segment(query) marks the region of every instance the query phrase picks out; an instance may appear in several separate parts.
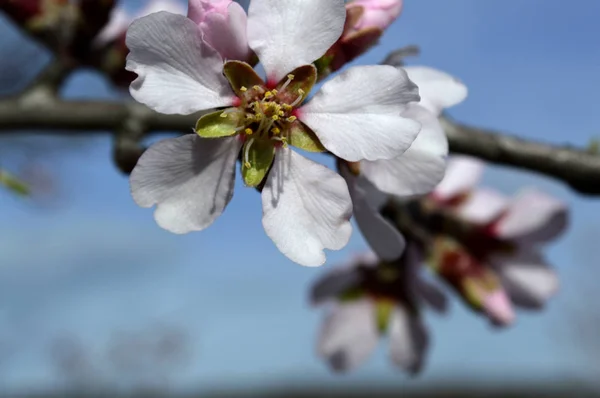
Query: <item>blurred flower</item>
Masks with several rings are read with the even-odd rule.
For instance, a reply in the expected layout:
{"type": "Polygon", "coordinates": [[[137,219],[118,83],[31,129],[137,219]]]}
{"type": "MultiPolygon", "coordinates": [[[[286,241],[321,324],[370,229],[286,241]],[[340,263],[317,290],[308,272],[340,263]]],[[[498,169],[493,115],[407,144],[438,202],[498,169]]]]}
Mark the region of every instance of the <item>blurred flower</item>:
{"type": "Polygon", "coordinates": [[[319,79],[323,79],[329,74],[338,70],[342,67],[367,51],[377,43],[383,32],[388,26],[398,18],[402,10],[402,0],[355,0],[346,4],[346,19],[342,35],[328,51],[315,62],[319,73],[319,79]]]}
{"type": "Polygon", "coordinates": [[[246,31],[247,23],[247,15],[241,6],[237,3],[230,0],[189,0],[188,17],[199,26],[203,34],[204,41],[218,52],[226,60],[237,60],[249,62],[253,54],[248,45],[248,40],[246,31]]]}
{"type": "Polygon", "coordinates": [[[532,188],[523,190],[511,200],[494,190],[474,187],[481,175],[483,164],[479,161],[461,156],[452,160],[445,178],[430,197],[433,203],[446,211],[463,224],[459,243],[447,237],[439,237],[433,250],[433,268],[460,291],[472,305],[478,306],[485,310],[495,322],[502,324],[511,323],[513,316],[504,297],[505,291],[513,304],[526,308],[540,308],[558,289],[558,278],[545,259],[541,251],[543,245],[557,238],[566,228],[568,221],[568,211],[564,203],[532,188]],[[474,285],[472,274],[479,276],[474,281],[486,280],[478,286],[474,285]]]}
{"type": "Polygon", "coordinates": [[[373,252],[354,257],[345,267],[339,267],[328,272],[313,285],[311,292],[312,305],[331,304],[321,328],[318,340],[318,354],[325,359],[330,367],[337,372],[345,372],[353,370],[367,360],[382,335],[387,334],[390,346],[390,356],[393,363],[401,369],[411,374],[416,374],[422,369],[428,345],[428,333],[418,311],[418,304],[421,299],[443,312],[446,308],[445,296],[437,288],[421,279],[416,271],[421,261],[418,250],[410,244],[401,261],[393,263],[380,262],[373,252]]]}
{"type": "Polygon", "coordinates": [[[430,192],[444,177],[448,147],[447,138],[437,118],[443,109],[458,104],[466,98],[468,88],[457,79],[445,73],[428,67],[415,66],[405,68],[410,79],[420,88],[420,102],[409,103],[401,112],[404,117],[418,121],[422,126],[419,134],[408,150],[393,159],[363,160],[358,163],[340,166],[341,174],[347,181],[353,201],[354,215],[363,234],[375,252],[382,258],[389,261],[397,258],[401,255],[405,245],[404,240],[397,230],[379,214],[382,206],[387,202],[387,194],[404,197],[424,194],[430,192]]]}
{"type": "Polygon", "coordinates": [[[184,233],[205,229],[222,213],[232,197],[236,162],[241,150],[242,176],[247,186],[262,188],[263,224],[265,231],[282,253],[301,265],[316,266],[325,263],[324,249],[341,249],[348,242],[351,232],[351,201],[345,181],[330,169],[305,158],[290,149],[289,145],[313,152],[328,150],[339,158],[354,162],[364,159],[372,160],[393,158],[409,147],[420,129],[419,123],[399,114],[406,104],[418,99],[415,86],[410,83],[404,71],[388,66],[365,66],[352,68],[326,83],[310,101],[302,104],[317,79],[313,63],[340,36],[346,11],[341,1],[253,0],[250,5],[247,26],[249,44],[259,57],[266,71],[267,81],[261,79],[248,63],[237,61],[223,62],[221,55],[203,41],[197,25],[188,18],[165,12],[153,14],[135,21],[128,30],[127,45],[131,49],[126,68],[140,76],[131,84],[130,92],[136,100],[159,112],[169,114],[188,114],[219,107],[229,108],[201,116],[196,126],[196,133],[159,142],[145,152],[132,172],[130,181],[134,200],[142,207],[158,206],[154,217],[160,226],[174,233],[184,233]]]}

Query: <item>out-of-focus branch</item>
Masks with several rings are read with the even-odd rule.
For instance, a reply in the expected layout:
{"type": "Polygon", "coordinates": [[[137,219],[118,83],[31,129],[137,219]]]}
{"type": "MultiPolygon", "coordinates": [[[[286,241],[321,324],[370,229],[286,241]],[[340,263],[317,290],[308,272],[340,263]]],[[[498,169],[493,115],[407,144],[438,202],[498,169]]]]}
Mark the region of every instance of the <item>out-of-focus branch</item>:
{"type": "MultiPolygon", "coordinates": [[[[51,134],[76,135],[97,132],[118,132],[117,137],[123,142],[130,144],[138,141],[142,136],[161,131],[180,132],[190,132],[200,114],[186,116],[158,114],[135,102],[74,101],[66,101],[55,98],[47,98],[42,102],[38,101],[30,102],[19,97],[0,101],[0,135],[22,130],[46,131],[51,134]]],[[[452,152],[474,156],[496,164],[537,172],[560,180],[566,183],[579,193],[589,195],[600,195],[600,156],[586,151],[569,147],[558,146],[526,140],[506,134],[473,127],[458,123],[445,116],[441,119],[448,137],[452,152]]],[[[130,155],[126,162],[135,164],[135,155],[139,156],[144,150],[134,150],[129,146],[130,155]]]]}
{"type": "Polygon", "coordinates": [[[563,181],[576,191],[586,195],[600,195],[600,156],[591,152],[567,146],[557,146],[544,143],[530,141],[507,134],[486,129],[473,127],[453,121],[446,116],[442,116],[441,121],[449,140],[451,152],[474,156],[492,163],[537,172],[563,181]]]}

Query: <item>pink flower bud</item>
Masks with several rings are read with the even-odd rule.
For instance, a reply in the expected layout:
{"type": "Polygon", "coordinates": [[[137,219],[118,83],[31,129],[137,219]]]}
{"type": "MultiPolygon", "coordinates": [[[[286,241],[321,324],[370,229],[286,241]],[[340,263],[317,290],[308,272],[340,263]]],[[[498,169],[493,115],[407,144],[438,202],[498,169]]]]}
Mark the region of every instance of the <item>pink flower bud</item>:
{"type": "Polygon", "coordinates": [[[235,60],[248,61],[251,57],[251,51],[248,46],[246,31],[247,19],[247,15],[241,6],[231,0],[189,0],[188,17],[198,24],[203,34],[204,41],[220,53],[223,58],[229,60],[235,60]]]}
{"type": "Polygon", "coordinates": [[[483,308],[485,312],[494,323],[502,326],[511,324],[514,320],[515,316],[511,303],[504,290],[500,289],[488,293],[484,296],[483,303],[483,308]]]}
{"type": "Polygon", "coordinates": [[[371,28],[376,28],[384,30],[390,26],[400,15],[403,7],[403,0],[355,0],[345,6],[348,8],[355,7],[361,7],[363,11],[359,19],[354,24],[352,27],[355,30],[359,30],[371,28]]]}

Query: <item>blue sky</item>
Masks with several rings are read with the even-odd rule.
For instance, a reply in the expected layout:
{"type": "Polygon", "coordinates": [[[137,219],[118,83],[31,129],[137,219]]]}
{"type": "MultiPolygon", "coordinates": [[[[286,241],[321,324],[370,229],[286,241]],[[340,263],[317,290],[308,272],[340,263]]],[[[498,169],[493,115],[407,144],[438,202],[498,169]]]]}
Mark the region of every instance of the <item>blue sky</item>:
{"type": "MultiPolygon", "coordinates": [[[[103,357],[105,344],[114,331],[147,328],[159,321],[181,326],[193,337],[194,364],[172,381],[179,386],[215,389],[224,385],[259,386],[289,381],[339,384],[378,381],[416,389],[446,378],[499,381],[508,378],[524,380],[590,376],[585,363],[578,361],[569,344],[568,302],[586,299],[578,288],[581,275],[598,276],[600,202],[575,195],[560,183],[528,173],[490,166],[483,182],[510,194],[524,186],[534,185],[567,201],[572,209],[572,229],[547,251],[561,276],[563,290],[542,314],[521,313],[514,328],[497,332],[454,300],[449,317],[427,316],[433,340],[426,371],[417,379],[409,379],[388,366],[385,343],[365,366],[349,376],[333,376],[314,354],[314,341],[322,313],[306,306],[306,289],[324,270],[366,246],[357,229],[347,249],[328,254],[328,263],[321,269],[302,268],[283,257],[261,230],[260,196],[238,182],[235,196],[224,215],[206,231],[177,237],[157,228],[148,209],[137,208],[130,198],[127,179],[111,164],[109,136],[98,136],[71,144],[70,150],[57,150],[53,144],[36,156],[61,180],[61,200],[49,208],[0,192],[0,341],[9,351],[0,367],[1,384],[13,388],[53,385],[59,381],[48,360],[47,349],[53,338],[67,334],[76,336],[89,347],[89,355],[109,381],[114,379],[103,357]]],[[[420,45],[423,54],[409,63],[433,66],[458,76],[470,87],[469,99],[449,112],[459,120],[547,142],[586,145],[593,136],[599,136],[600,46],[599,1],[579,0],[568,3],[558,0],[406,0],[404,15],[387,31],[379,46],[354,63],[377,63],[392,49],[410,44],[420,45]]],[[[72,78],[64,94],[72,98],[117,96],[101,77],[87,71],[72,78]]],[[[7,162],[22,155],[20,147],[6,146],[0,152],[7,162]]],[[[136,8],[143,1],[129,1],[127,7],[136,8]]]]}

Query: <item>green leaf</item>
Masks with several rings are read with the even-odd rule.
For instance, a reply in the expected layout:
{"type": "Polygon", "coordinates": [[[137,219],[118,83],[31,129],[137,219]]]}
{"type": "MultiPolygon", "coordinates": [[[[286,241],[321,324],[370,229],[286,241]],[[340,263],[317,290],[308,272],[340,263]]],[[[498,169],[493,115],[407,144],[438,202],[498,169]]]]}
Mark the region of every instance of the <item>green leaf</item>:
{"type": "Polygon", "coordinates": [[[261,139],[254,139],[250,138],[244,145],[242,155],[242,174],[245,184],[250,187],[255,187],[259,185],[266,175],[273,161],[275,154],[275,147],[273,141],[261,139]]]}
{"type": "Polygon", "coordinates": [[[0,170],[0,183],[13,192],[17,194],[22,196],[26,196],[30,195],[30,189],[28,185],[24,182],[19,179],[15,176],[3,170],[0,170]]]}
{"type": "Polygon", "coordinates": [[[195,130],[198,135],[204,138],[216,138],[230,136],[236,134],[236,129],[240,126],[243,121],[244,116],[242,112],[234,108],[230,108],[224,111],[219,111],[207,114],[201,117],[197,122],[195,130]]]}
{"type": "Polygon", "coordinates": [[[307,126],[298,120],[297,120],[290,124],[287,131],[288,141],[289,144],[300,149],[310,152],[324,152],[325,149],[313,131],[307,126]]]}
{"type": "Polygon", "coordinates": [[[260,86],[263,93],[267,91],[264,81],[262,79],[249,64],[241,61],[228,61],[224,63],[223,72],[230,84],[232,89],[238,97],[242,98],[251,93],[254,86],[260,86]]]}

